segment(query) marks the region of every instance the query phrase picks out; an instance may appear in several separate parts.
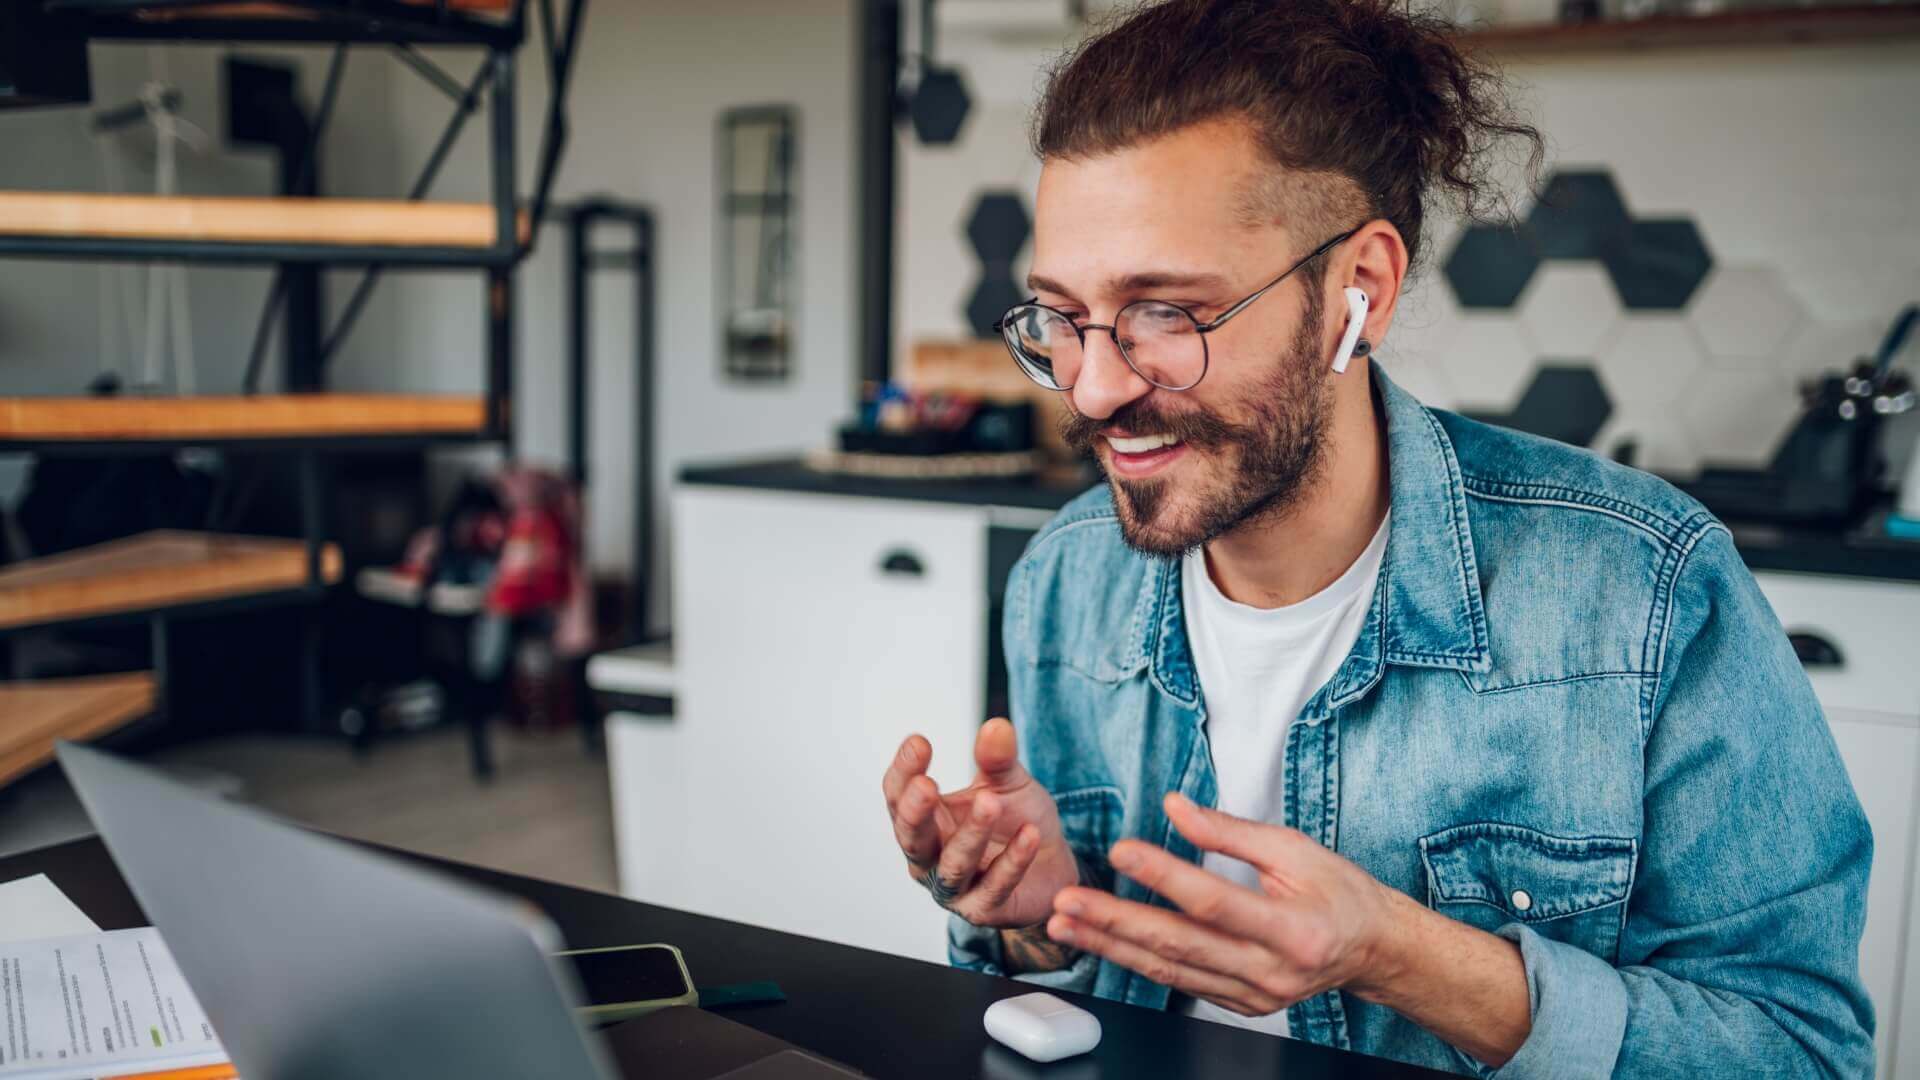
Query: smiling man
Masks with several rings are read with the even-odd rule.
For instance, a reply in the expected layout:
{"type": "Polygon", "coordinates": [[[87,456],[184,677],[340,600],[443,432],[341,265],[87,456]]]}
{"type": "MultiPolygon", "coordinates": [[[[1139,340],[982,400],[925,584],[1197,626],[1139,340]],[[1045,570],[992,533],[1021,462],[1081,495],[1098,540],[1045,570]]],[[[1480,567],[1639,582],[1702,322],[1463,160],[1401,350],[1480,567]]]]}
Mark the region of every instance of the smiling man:
{"type": "Polygon", "coordinates": [[[1576,450],[1423,408],[1366,358],[1388,335],[1431,200],[1448,194],[1468,213],[1488,203],[1487,154],[1509,140],[1538,151],[1538,134],[1509,115],[1497,79],[1458,52],[1443,27],[1380,0],[1180,0],[1142,10],[1084,45],[1052,75],[1034,130],[1042,165],[1030,301],[1001,320],[1014,361],[1071,403],[1070,441],[1094,453],[1109,482],[1072,503],[1034,541],[1009,582],[1005,635],[1015,722],[988,722],[975,744],[976,783],[943,795],[925,774],[934,749],[916,735],[903,745],[882,783],[907,868],[952,914],[955,963],[1441,1068],[1516,1077],[1752,1075],[1865,1077],[1873,1071],[1872,1018],[1856,965],[1872,841],[1806,677],[1721,523],[1666,484],[1576,450]]]}

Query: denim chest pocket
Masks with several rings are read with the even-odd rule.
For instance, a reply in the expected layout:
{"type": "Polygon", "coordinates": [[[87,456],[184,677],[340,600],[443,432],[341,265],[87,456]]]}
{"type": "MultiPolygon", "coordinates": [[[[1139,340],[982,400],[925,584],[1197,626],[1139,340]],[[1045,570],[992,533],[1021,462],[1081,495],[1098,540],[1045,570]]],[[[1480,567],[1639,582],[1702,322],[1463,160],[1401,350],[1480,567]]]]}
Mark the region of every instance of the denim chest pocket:
{"type": "Polygon", "coordinates": [[[1636,840],[1611,837],[1566,838],[1515,825],[1483,822],[1454,827],[1420,838],[1419,845],[1427,878],[1429,907],[1489,932],[1516,921],[1548,938],[1573,945],[1614,964],[1635,866],[1636,840]]]}
{"type": "Polygon", "coordinates": [[[1125,801],[1117,787],[1101,785],[1072,789],[1056,795],[1055,800],[1066,841],[1084,865],[1111,886],[1108,858],[1108,850],[1121,836],[1125,801]]]}

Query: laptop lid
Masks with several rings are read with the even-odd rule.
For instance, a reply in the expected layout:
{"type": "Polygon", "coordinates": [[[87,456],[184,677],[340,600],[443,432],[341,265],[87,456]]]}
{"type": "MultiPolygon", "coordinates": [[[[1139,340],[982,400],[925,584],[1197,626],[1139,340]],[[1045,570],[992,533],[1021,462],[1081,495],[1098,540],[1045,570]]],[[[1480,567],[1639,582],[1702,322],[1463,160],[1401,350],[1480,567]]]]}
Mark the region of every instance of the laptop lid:
{"type": "Polygon", "coordinates": [[[416,1080],[420,1076],[602,1078],[609,1076],[598,1040],[587,1036],[570,1007],[579,998],[570,973],[550,955],[563,945],[556,929],[536,909],[190,790],[155,772],[92,748],[62,742],[57,756],[136,898],[157,926],[243,1077],[416,1080]]]}

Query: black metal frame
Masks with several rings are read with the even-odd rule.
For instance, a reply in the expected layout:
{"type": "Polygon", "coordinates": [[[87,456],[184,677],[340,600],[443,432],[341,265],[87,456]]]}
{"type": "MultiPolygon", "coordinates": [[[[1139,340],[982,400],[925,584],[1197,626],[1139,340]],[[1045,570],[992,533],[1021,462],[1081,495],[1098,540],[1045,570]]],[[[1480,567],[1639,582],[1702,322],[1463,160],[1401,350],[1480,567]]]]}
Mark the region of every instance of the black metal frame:
{"type": "Polygon", "coordinates": [[[866,0],[863,11],[861,89],[859,124],[860,242],[859,280],[860,310],[860,375],[863,382],[877,385],[891,378],[896,133],[895,122],[899,106],[897,87],[901,54],[902,14],[899,0],[866,0]]]}
{"type": "Polygon", "coordinates": [[[577,488],[585,493],[590,476],[588,399],[590,336],[589,278],[596,269],[627,269],[634,273],[634,417],[635,487],[632,622],[635,645],[659,639],[649,626],[648,583],[652,574],[655,441],[654,291],[653,287],[654,219],[649,208],[602,197],[555,210],[569,232],[567,261],[569,417],[568,471],[577,488]],[[596,250],[591,243],[595,227],[603,223],[623,224],[633,230],[633,248],[625,251],[596,250]]]}

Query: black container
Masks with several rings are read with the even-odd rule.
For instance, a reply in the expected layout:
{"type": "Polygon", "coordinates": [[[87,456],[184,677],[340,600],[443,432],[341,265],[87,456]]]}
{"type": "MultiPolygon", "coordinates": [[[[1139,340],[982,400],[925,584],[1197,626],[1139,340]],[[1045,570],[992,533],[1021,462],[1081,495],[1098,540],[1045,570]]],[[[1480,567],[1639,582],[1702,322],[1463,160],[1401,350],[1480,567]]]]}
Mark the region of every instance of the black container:
{"type": "Polygon", "coordinates": [[[85,33],[81,19],[71,14],[48,14],[43,11],[44,0],[0,0],[0,109],[66,105],[84,105],[90,102],[90,73],[85,33]]]}

